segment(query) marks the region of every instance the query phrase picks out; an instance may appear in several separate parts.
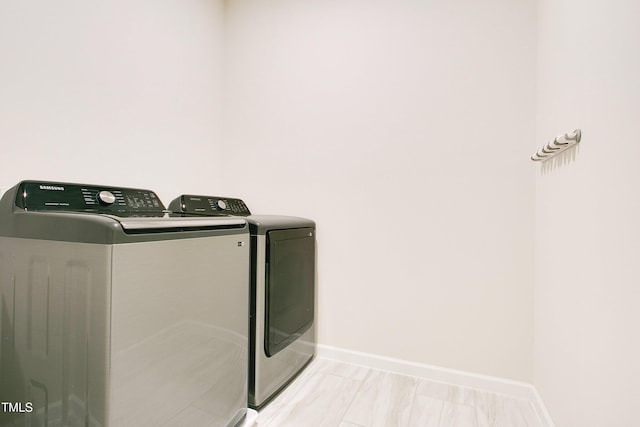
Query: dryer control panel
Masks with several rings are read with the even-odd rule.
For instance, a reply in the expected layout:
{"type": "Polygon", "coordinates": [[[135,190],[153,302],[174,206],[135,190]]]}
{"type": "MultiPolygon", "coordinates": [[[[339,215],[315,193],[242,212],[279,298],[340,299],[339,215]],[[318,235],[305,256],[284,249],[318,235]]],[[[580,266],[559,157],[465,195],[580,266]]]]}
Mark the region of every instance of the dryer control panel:
{"type": "Polygon", "coordinates": [[[243,216],[248,216],[252,214],[241,199],[217,196],[187,195],[181,195],[169,204],[169,209],[173,212],[193,215],[214,216],[226,216],[230,215],[243,216]]]}
{"type": "Polygon", "coordinates": [[[155,192],[149,190],[128,188],[97,186],[93,185],[38,181],[22,181],[19,185],[16,196],[15,205],[20,208],[31,211],[66,211],[100,213],[118,215],[141,215],[160,216],[164,214],[165,208],[155,192]]]}

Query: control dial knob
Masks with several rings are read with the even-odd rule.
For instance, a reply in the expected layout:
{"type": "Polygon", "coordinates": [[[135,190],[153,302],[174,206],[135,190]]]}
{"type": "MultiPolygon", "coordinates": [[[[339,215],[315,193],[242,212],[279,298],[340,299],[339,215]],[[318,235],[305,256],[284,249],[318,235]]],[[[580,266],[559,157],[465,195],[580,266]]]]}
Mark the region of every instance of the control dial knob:
{"type": "Polygon", "coordinates": [[[217,206],[222,210],[223,210],[227,209],[227,205],[225,201],[223,200],[218,200],[217,202],[217,206]]]}
{"type": "Polygon", "coordinates": [[[112,192],[104,190],[98,193],[97,197],[99,202],[104,205],[110,205],[114,203],[116,199],[115,195],[112,192]]]}

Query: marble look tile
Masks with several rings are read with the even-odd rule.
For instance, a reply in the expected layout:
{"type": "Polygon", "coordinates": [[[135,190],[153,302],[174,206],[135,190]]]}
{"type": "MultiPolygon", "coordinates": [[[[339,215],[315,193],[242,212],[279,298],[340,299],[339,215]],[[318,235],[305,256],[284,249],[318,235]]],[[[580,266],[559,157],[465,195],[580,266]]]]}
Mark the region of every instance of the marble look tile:
{"type": "Polygon", "coordinates": [[[475,390],[468,388],[456,386],[451,386],[451,392],[450,396],[449,401],[453,403],[472,407],[475,406],[475,390]]]}
{"type": "Polygon", "coordinates": [[[289,393],[279,396],[278,400],[272,408],[270,416],[263,421],[261,413],[258,417],[257,425],[267,427],[297,427],[301,426],[334,427],[338,425],[361,384],[359,381],[324,373],[318,372],[309,377],[307,382],[297,389],[297,393],[289,393]]]}
{"type": "Polygon", "coordinates": [[[428,397],[444,401],[449,401],[453,393],[452,389],[454,386],[447,384],[423,379],[419,379],[417,385],[416,390],[416,394],[422,396],[428,397]]]}
{"type": "Polygon", "coordinates": [[[509,398],[506,397],[502,399],[501,409],[503,422],[505,426],[522,427],[538,427],[541,423],[535,412],[532,405],[529,401],[521,399],[509,398]]]}
{"type": "Polygon", "coordinates": [[[410,427],[439,427],[444,407],[445,401],[422,395],[415,394],[411,410],[411,413],[408,425],[410,427]]]}
{"type": "Polygon", "coordinates": [[[495,394],[476,390],[475,395],[474,404],[476,413],[477,427],[494,427],[496,422],[496,405],[497,395],[495,394]]]}
{"type": "Polygon", "coordinates": [[[349,422],[365,426],[400,426],[407,425],[409,421],[411,406],[417,382],[416,378],[382,371],[372,370],[358,391],[343,420],[349,422]]]}
{"type": "Polygon", "coordinates": [[[370,368],[358,365],[341,362],[329,359],[321,359],[318,364],[318,370],[322,372],[362,381],[365,379],[371,370],[370,368]]]}
{"type": "Polygon", "coordinates": [[[181,412],[167,422],[162,424],[163,427],[177,427],[190,426],[213,427],[223,425],[230,420],[224,419],[224,418],[200,409],[196,407],[191,406],[181,412]]]}
{"type": "Polygon", "coordinates": [[[439,424],[438,427],[474,427],[476,424],[476,418],[475,409],[471,406],[449,402],[444,402],[439,424]]]}
{"type": "Polygon", "coordinates": [[[521,399],[486,392],[476,391],[476,414],[478,427],[540,427],[542,423],[536,414],[535,410],[531,402],[527,400],[521,399]]]}
{"type": "Polygon", "coordinates": [[[295,427],[302,426],[361,427],[385,426],[412,427],[542,427],[531,402],[527,400],[406,376],[326,359],[318,358],[284,391],[258,414],[255,427],[295,427]]]}
{"type": "Polygon", "coordinates": [[[416,393],[418,395],[435,398],[436,399],[469,406],[474,406],[475,398],[475,390],[439,382],[424,379],[420,379],[417,386],[416,393]]]}

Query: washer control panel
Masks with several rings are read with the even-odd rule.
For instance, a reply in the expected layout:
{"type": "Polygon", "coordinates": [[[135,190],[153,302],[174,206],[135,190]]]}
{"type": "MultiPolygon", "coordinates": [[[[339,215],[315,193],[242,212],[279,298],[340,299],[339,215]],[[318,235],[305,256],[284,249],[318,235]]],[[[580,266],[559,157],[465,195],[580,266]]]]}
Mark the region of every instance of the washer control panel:
{"type": "Polygon", "coordinates": [[[244,216],[249,216],[251,213],[244,202],[240,199],[226,197],[216,196],[186,195],[181,195],[169,204],[169,211],[194,215],[213,216],[225,216],[229,215],[244,216]]]}
{"type": "Polygon", "coordinates": [[[37,181],[24,181],[19,184],[15,205],[23,209],[36,211],[47,210],[103,213],[119,215],[133,215],[137,214],[160,215],[164,214],[165,208],[155,192],[149,190],[128,188],[110,187],[80,184],[37,181]]]}

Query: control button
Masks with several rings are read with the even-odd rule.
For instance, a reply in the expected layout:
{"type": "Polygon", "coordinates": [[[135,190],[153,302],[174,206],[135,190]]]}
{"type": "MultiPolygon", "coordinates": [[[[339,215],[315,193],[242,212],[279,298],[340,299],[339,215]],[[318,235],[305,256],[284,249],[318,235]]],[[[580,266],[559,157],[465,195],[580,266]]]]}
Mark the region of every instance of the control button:
{"type": "Polygon", "coordinates": [[[99,192],[97,197],[100,203],[104,205],[110,205],[114,203],[116,199],[116,198],[112,192],[104,190],[99,192]]]}
{"type": "Polygon", "coordinates": [[[217,205],[220,209],[225,210],[227,207],[227,205],[225,201],[223,200],[218,200],[217,203],[217,205]]]}

